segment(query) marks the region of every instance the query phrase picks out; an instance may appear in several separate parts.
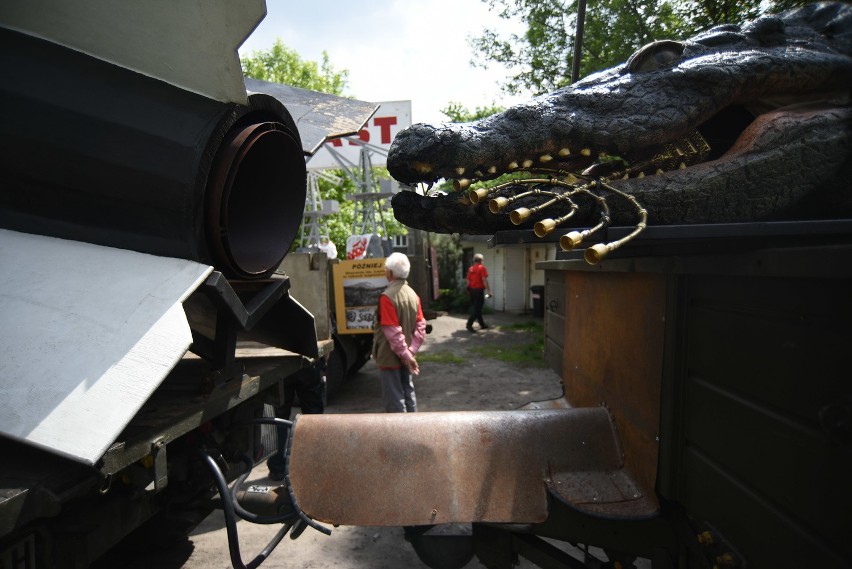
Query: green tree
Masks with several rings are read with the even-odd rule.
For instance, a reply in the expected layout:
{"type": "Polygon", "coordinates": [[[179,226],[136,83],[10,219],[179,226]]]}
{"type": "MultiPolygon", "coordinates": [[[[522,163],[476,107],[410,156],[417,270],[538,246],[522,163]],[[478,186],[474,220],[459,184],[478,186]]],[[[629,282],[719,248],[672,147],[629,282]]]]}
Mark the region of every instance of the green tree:
{"type": "MultiPolygon", "coordinates": [[[[580,70],[581,77],[613,66],[624,61],[637,49],[643,45],[659,39],[681,39],[714,25],[741,22],[761,14],[765,7],[771,12],[807,3],[803,0],[775,0],[767,3],[756,0],[724,1],[704,0],[592,0],[587,3],[580,70]]],[[[502,18],[521,21],[527,27],[524,33],[502,37],[492,29],[484,29],[481,35],[469,39],[475,53],[472,65],[483,67],[496,63],[504,66],[510,71],[502,90],[512,94],[527,92],[539,94],[570,84],[577,17],[577,0],[482,0],[502,18]]]]}
{"type": "Polygon", "coordinates": [[[255,50],[247,57],[241,60],[244,75],[255,79],[274,82],[335,95],[342,95],[348,83],[348,70],[336,71],[330,62],[327,52],[323,52],[322,62],[308,61],[302,59],[295,50],[288,47],[278,38],[271,48],[263,50],[255,50]]]}
{"type": "MultiPolygon", "coordinates": [[[[334,242],[339,253],[342,257],[346,250],[346,240],[352,234],[355,217],[355,202],[348,197],[356,191],[355,183],[341,170],[334,169],[327,172],[340,180],[334,182],[324,179],[319,179],[320,193],[323,199],[337,200],[340,204],[339,213],[325,218],[326,226],[330,240],[334,242]]],[[[383,221],[387,234],[382,237],[390,237],[407,234],[407,228],[395,219],[386,201],[382,199],[377,206],[384,208],[381,212],[376,213],[376,223],[383,221]]],[[[385,167],[375,167],[372,174],[373,180],[389,179],[391,178],[385,167]]]]}
{"type": "Polygon", "coordinates": [[[475,110],[471,111],[459,102],[450,101],[440,112],[449,118],[451,122],[469,122],[495,114],[504,111],[505,107],[493,105],[486,107],[477,106],[475,110]]]}

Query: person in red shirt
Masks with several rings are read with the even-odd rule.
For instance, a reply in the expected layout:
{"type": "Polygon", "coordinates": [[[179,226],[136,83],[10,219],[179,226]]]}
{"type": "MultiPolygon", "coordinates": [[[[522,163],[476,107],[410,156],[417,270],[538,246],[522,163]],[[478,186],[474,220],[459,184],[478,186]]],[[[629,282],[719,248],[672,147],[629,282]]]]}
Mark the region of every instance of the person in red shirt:
{"type": "Polygon", "coordinates": [[[416,399],[412,376],[419,375],[419,366],[415,356],[425,338],[426,324],[419,297],[406,282],[410,269],[410,261],[403,253],[393,253],[385,260],[386,276],[389,283],[385,291],[381,294],[374,324],[373,357],[379,367],[382,386],[382,395],[386,412],[416,412],[416,399]]]}
{"type": "Polygon", "coordinates": [[[483,254],[474,254],[474,263],[469,269],[467,273],[467,288],[471,298],[471,313],[466,325],[467,331],[472,332],[476,331],[473,327],[474,321],[478,321],[481,329],[487,329],[488,327],[484,322],[482,315],[482,309],[484,305],[485,295],[490,293],[490,288],[488,282],[488,272],[486,268],[483,264],[483,254]]]}

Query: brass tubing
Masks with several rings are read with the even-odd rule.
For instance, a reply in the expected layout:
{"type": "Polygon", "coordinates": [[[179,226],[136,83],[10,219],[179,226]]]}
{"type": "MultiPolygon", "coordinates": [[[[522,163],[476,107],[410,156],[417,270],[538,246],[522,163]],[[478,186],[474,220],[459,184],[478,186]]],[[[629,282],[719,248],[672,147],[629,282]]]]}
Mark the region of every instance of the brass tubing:
{"type": "Polygon", "coordinates": [[[536,223],[534,227],[534,232],[539,238],[543,238],[549,234],[559,225],[563,223],[574,215],[578,210],[578,205],[566,197],[566,199],[570,202],[571,210],[570,212],[556,219],[547,218],[536,223]]]}
{"type": "MultiPolygon", "coordinates": [[[[511,197],[502,197],[495,198],[489,201],[489,210],[495,214],[500,213],[507,206],[518,199],[532,195],[545,193],[537,189],[521,193],[511,197]]],[[[491,187],[492,192],[506,185],[491,187]]],[[[553,194],[551,191],[549,194],[553,194]]]]}
{"type": "MultiPolygon", "coordinates": [[[[601,220],[593,227],[580,232],[574,231],[567,233],[560,238],[560,247],[565,251],[571,251],[584,239],[590,235],[606,226],[610,221],[610,212],[607,204],[605,198],[597,195],[586,189],[578,190],[578,194],[581,191],[587,194],[592,198],[597,201],[601,209],[601,220]]],[[[590,185],[595,185],[593,181],[590,185]]]]}
{"type": "Polygon", "coordinates": [[[584,258],[588,264],[594,265],[600,262],[606,256],[613,251],[632,239],[647,227],[647,212],[638,202],[635,197],[619,190],[607,184],[601,183],[602,187],[629,201],[635,207],[640,218],[633,231],[624,237],[613,242],[596,244],[585,251],[584,258]]]}
{"type": "MultiPolygon", "coordinates": [[[[523,207],[515,210],[510,213],[510,218],[513,224],[519,225],[528,219],[532,215],[556,203],[561,200],[568,200],[569,198],[564,194],[554,194],[556,193],[536,189],[529,193],[538,194],[553,195],[553,198],[532,208],[527,208],[523,207]]],[[[522,196],[520,195],[515,197],[515,199],[522,196]]]]}

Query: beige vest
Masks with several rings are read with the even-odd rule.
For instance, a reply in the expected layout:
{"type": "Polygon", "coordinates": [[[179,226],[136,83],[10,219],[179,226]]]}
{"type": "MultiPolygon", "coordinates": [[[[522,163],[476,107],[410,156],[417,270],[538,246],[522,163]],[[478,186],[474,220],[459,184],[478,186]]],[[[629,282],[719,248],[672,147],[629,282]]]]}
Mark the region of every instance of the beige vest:
{"type": "MultiPolygon", "coordinates": [[[[398,317],[407,345],[411,345],[411,338],[417,319],[419,300],[417,295],[405,280],[397,279],[390,283],[382,294],[388,297],[396,309],[398,317]]],[[[373,356],[378,366],[388,368],[394,368],[402,366],[400,360],[392,350],[382,330],[380,319],[378,308],[374,323],[373,356]]]]}

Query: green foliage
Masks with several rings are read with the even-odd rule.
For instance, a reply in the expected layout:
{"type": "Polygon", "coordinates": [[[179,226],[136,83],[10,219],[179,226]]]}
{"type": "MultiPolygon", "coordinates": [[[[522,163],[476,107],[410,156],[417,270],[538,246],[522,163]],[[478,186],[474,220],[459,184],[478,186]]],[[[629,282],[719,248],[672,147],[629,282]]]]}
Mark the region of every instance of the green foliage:
{"type": "Polygon", "coordinates": [[[255,50],[247,57],[241,60],[244,76],[266,81],[274,82],[335,95],[342,95],[348,81],[348,70],[335,71],[326,52],[323,52],[323,59],[321,63],[302,60],[296,51],[287,46],[278,38],[271,48],[264,50],[255,50]]]}
{"type": "Polygon", "coordinates": [[[439,293],[439,297],[437,301],[433,303],[433,308],[451,313],[460,314],[464,314],[470,312],[470,298],[466,291],[454,289],[442,288],[439,293]]]}
{"type": "Polygon", "coordinates": [[[475,111],[471,111],[465,106],[458,102],[451,101],[440,111],[449,118],[451,122],[471,122],[504,111],[505,107],[493,105],[489,107],[483,107],[477,106],[475,111]]]}
{"type": "MultiPolygon", "coordinates": [[[[352,235],[355,216],[355,202],[348,197],[356,191],[355,183],[341,170],[329,170],[328,173],[338,178],[340,182],[333,182],[320,178],[319,183],[320,194],[324,200],[337,200],[340,204],[340,209],[338,213],[324,218],[330,240],[334,242],[339,254],[340,258],[344,258],[347,238],[352,235]]],[[[377,203],[376,219],[378,226],[383,219],[387,234],[382,237],[390,237],[407,234],[407,228],[395,219],[389,205],[389,200],[382,200],[377,203]]],[[[373,180],[389,179],[390,175],[385,167],[374,167],[372,174],[373,180]]]]}
{"type": "Polygon", "coordinates": [[[506,330],[530,332],[534,332],[543,335],[543,326],[541,323],[533,321],[527,321],[529,322],[516,323],[508,325],[502,325],[497,328],[500,330],[506,330]]]}
{"type": "Polygon", "coordinates": [[[496,345],[474,346],[469,350],[481,356],[528,367],[547,367],[544,358],[544,337],[543,326],[538,323],[531,322],[518,325],[497,327],[501,333],[508,331],[519,331],[519,339],[523,337],[529,341],[518,341],[507,345],[496,345]]]}
{"type": "Polygon", "coordinates": [[[459,235],[445,234],[433,234],[431,238],[431,244],[435,248],[438,265],[439,282],[442,290],[456,291],[460,291],[464,288],[459,280],[459,275],[460,265],[463,253],[459,235]]]}
{"type": "MultiPolygon", "coordinates": [[[[632,0],[598,0],[587,3],[580,70],[580,77],[614,66],[624,61],[641,46],[659,39],[683,39],[712,26],[727,23],[739,23],[753,18],[766,11],[772,12],[809,3],[803,0],[777,0],[766,2],[759,0],[742,0],[738,2],[718,2],[714,0],[649,0],[643,3],[632,0]]],[[[522,21],[526,27],[525,33],[501,37],[493,30],[484,29],[481,35],[468,40],[475,53],[473,65],[487,68],[492,62],[501,64],[511,71],[502,87],[505,92],[516,94],[528,91],[538,95],[570,84],[577,17],[577,2],[573,0],[482,0],[502,18],[522,21]]]]}

